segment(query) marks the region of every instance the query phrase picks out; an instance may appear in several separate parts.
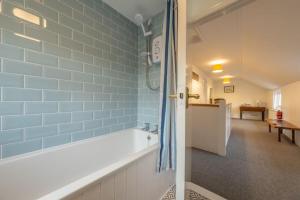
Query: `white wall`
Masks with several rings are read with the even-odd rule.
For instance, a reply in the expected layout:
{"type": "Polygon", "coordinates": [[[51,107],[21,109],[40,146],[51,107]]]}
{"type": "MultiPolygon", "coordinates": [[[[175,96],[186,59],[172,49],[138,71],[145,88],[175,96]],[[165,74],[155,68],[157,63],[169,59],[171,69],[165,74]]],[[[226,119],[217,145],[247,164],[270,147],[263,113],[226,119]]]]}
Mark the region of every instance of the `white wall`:
{"type": "MultiPolygon", "coordinates": [[[[298,126],[300,126],[300,106],[299,101],[300,85],[300,81],[293,83],[285,86],[281,88],[282,96],[282,104],[283,118],[288,121],[298,126]]],[[[296,143],[299,147],[300,145],[300,135],[298,131],[298,135],[296,132],[296,143]]],[[[286,131],[289,132],[291,131],[286,131]]]]}
{"type": "Polygon", "coordinates": [[[200,149],[214,153],[224,156],[226,155],[226,112],[225,105],[223,104],[217,107],[203,106],[191,106],[186,110],[189,116],[189,120],[187,123],[187,127],[188,131],[191,135],[191,146],[195,148],[200,149]],[[213,121],[215,123],[210,123],[213,121]]]}
{"type": "MultiPolygon", "coordinates": [[[[231,84],[228,85],[234,85],[235,89],[234,93],[224,93],[224,85],[222,82],[222,80],[218,81],[214,81],[214,98],[225,98],[227,103],[231,103],[232,105],[232,117],[235,118],[239,118],[239,107],[243,104],[250,104],[254,106],[256,106],[258,101],[259,101],[263,104],[268,107],[269,99],[268,94],[270,91],[264,88],[258,86],[247,81],[240,79],[233,79],[231,84]]],[[[244,113],[243,117],[251,119],[261,119],[261,114],[259,113],[244,113]]]]}
{"type": "Polygon", "coordinates": [[[201,69],[193,65],[188,68],[188,73],[187,71],[188,77],[188,86],[190,90],[189,92],[192,94],[198,94],[200,95],[200,99],[192,99],[194,98],[189,99],[189,103],[209,103],[209,88],[211,88],[213,84],[212,85],[212,81],[201,69]],[[199,81],[192,80],[192,72],[194,72],[199,75],[199,81]]]}

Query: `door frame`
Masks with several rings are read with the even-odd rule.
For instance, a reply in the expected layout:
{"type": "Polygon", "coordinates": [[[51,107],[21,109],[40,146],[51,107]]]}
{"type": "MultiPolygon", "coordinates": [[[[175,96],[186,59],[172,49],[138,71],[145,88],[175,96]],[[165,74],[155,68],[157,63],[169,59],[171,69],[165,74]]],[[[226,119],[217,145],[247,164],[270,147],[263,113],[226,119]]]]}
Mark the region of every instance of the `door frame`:
{"type": "Polygon", "coordinates": [[[187,11],[186,13],[187,5],[187,0],[178,0],[178,34],[177,59],[178,67],[177,72],[178,90],[176,122],[176,140],[177,152],[176,167],[177,165],[176,172],[176,200],[184,200],[185,188],[185,119],[186,103],[185,99],[186,95],[186,66],[187,68],[186,59],[186,43],[187,21],[187,11]],[[183,94],[183,98],[180,98],[180,93],[183,94]]]}

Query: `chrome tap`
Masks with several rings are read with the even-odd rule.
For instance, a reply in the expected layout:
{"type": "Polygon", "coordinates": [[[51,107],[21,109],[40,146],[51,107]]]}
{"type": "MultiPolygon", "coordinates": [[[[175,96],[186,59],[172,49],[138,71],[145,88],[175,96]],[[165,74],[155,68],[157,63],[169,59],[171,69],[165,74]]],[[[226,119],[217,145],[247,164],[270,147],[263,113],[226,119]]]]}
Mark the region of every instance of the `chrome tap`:
{"type": "Polygon", "coordinates": [[[154,134],[158,134],[159,133],[158,130],[158,125],[153,126],[156,128],[152,130],[149,131],[154,134]]]}
{"type": "Polygon", "coordinates": [[[150,123],[145,123],[145,127],[143,128],[142,129],[142,130],[147,131],[151,130],[150,129],[150,123]]]}

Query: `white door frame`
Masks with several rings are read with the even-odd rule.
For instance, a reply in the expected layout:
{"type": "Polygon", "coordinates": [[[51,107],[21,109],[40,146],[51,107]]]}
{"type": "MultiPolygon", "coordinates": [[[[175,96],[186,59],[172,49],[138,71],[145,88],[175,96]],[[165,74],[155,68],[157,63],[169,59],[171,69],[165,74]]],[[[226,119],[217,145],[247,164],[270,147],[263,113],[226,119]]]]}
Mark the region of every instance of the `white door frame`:
{"type": "Polygon", "coordinates": [[[177,77],[178,85],[177,103],[176,128],[177,155],[176,164],[177,168],[176,173],[176,200],[184,200],[185,186],[185,114],[186,106],[185,108],[186,82],[186,47],[187,15],[186,9],[187,0],[178,0],[178,51],[178,55],[177,59],[178,67],[177,77]],[[180,93],[183,93],[183,98],[180,98],[180,93]]]}

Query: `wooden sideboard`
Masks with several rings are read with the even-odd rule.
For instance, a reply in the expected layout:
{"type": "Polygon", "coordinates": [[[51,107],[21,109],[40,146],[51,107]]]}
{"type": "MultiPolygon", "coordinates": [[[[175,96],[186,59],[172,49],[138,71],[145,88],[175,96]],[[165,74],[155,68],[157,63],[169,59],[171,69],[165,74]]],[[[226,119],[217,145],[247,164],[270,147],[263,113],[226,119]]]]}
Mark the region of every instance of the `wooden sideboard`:
{"type": "Polygon", "coordinates": [[[246,106],[240,106],[240,119],[243,119],[243,112],[261,112],[262,114],[262,121],[265,121],[265,117],[266,107],[262,107],[246,106]]]}

